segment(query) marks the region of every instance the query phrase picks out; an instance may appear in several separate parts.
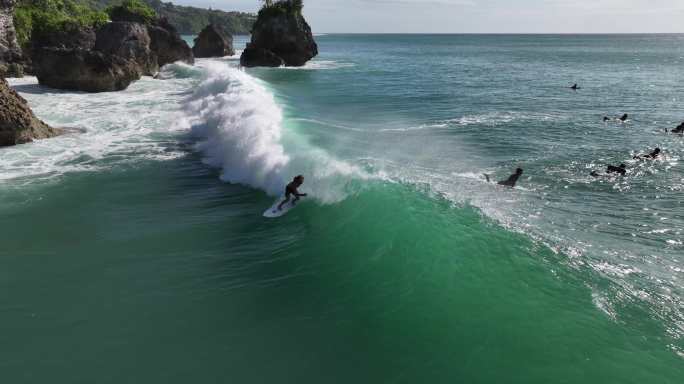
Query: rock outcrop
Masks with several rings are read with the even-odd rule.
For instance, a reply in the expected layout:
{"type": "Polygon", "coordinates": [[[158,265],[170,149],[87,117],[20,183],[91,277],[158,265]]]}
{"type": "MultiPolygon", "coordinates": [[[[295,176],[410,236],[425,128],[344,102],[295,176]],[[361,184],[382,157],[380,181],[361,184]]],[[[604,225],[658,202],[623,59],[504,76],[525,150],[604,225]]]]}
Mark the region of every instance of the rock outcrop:
{"type": "Polygon", "coordinates": [[[164,20],[157,20],[148,25],[129,21],[118,21],[105,24],[96,31],[90,28],[83,28],[63,33],[51,33],[44,36],[35,36],[32,42],[32,50],[33,70],[41,84],[54,88],[92,92],[118,91],[124,89],[144,75],[153,75],[157,73],[160,66],[180,60],[190,63],[194,61],[192,51],[187,44],[173,28],[164,20]]]}
{"type": "Polygon", "coordinates": [[[22,60],[22,54],[16,38],[16,32],[14,26],[14,8],[16,4],[16,0],[0,0],[0,77],[12,76],[16,76],[20,77],[23,73],[23,68],[21,64],[22,60]]]}
{"type": "Polygon", "coordinates": [[[233,47],[233,37],[220,27],[210,24],[202,30],[198,36],[194,41],[193,52],[194,56],[199,58],[218,57],[231,56],[235,54],[233,47]]]}
{"type": "Polygon", "coordinates": [[[134,81],[140,79],[140,67],[136,62],[112,55],[93,50],[44,47],[34,53],[33,58],[35,72],[40,84],[59,89],[73,90],[89,92],[96,92],[117,91],[125,89],[134,81]]]}
{"type": "Polygon", "coordinates": [[[61,133],[61,130],[52,128],[34,116],[25,99],[9,86],[5,79],[0,78],[0,147],[4,146],[8,146],[30,142],[34,139],[40,139],[55,136],[61,133]]]}
{"type": "Polygon", "coordinates": [[[248,67],[259,66],[277,66],[283,63],[287,66],[301,66],[318,54],[318,49],[313,37],[310,27],[302,15],[301,10],[296,8],[293,1],[283,0],[270,6],[266,6],[260,11],[256,22],[253,27],[251,41],[244,50],[241,59],[241,65],[248,67]],[[274,60],[275,56],[281,60],[274,60]]]}
{"type": "Polygon", "coordinates": [[[253,48],[248,44],[247,48],[243,52],[240,59],[241,65],[249,67],[280,67],[285,65],[284,60],[271,51],[263,48],[253,48]]]}
{"type": "Polygon", "coordinates": [[[194,57],[191,49],[185,41],[180,36],[174,27],[164,18],[156,19],[151,25],[147,26],[148,32],[151,39],[150,49],[157,56],[157,60],[160,67],[177,61],[182,61],[190,64],[194,64],[194,57]]]}
{"type": "Polygon", "coordinates": [[[110,55],[116,56],[131,61],[136,64],[139,75],[147,75],[151,76],[156,74],[159,68],[156,55],[153,54],[150,48],[150,44],[151,40],[146,27],[142,24],[130,22],[112,22],[105,25],[98,30],[96,34],[96,41],[94,46],[94,50],[110,55]]]}
{"type": "Polygon", "coordinates": [[[113,53],[114,49],[119,49],[121,53],[128,53],[125,48],[139,41],[133,41],[129,44],[125,41],[124,32],[125,28],[110,28],[108,23],[103,29],[109,28],[112,33],[120,33],[117,37],[122,39],[117,46],[104,34],[87,27],[74,29],[60,33],[49,33],[33,36],[32,43],[32,54],[33,70],[38,79],[40,84],[59,89],[93,92],[116,91],[125,89],[133,81],[139,79],[141,74],[141,65],[134,61],[113,53]],[[101,47],[110,51],[100,51],[96,49],[100,37],[101,47]]]}

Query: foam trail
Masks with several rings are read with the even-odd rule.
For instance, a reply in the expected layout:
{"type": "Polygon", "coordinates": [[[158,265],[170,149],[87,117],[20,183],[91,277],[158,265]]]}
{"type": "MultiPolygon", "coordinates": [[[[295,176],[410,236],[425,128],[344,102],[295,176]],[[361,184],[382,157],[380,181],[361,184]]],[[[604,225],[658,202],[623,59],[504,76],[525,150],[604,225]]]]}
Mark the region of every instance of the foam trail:
{"type": "Polygon", "coordinates": [[[325,151],[310,146],[301,137],[291,137],[285,140],[283,136],[283,115],[273,96],[259,80],[232,66],[219,62],[205,62],[206,78],[187,101],[185,107],[187,118],[179,123],[186,126],[198,141],[196,147],[204,156],[203,161],[207,164],[222,170],[221,179],[228,182],[241,184],[260,189],[273,196],[281,195],[285,185],[296,174],[304,174],[307,178],[304,189],[321,202],[333,202],[342,200],[346,195],[345,190],[350,180],[363,175],[356,167],[331,158],[325,151]],[[294,156],[285,153],[284,140],[288,144],[294,156]]]}

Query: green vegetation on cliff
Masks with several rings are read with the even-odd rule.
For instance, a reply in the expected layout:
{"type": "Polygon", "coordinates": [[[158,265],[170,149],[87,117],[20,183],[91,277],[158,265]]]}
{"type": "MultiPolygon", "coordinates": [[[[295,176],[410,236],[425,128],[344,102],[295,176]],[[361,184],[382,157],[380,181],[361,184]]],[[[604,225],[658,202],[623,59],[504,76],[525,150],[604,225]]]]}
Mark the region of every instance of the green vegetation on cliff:
{"type": "Polygon", "coordinates": [[[154,10],[145,3],[140,0],[124,0],[117,4],[111,5],[106,8],[105,11],[109,16],[112,21],[133,21],[145,24],[150,24],[157,16],[154,10]]]}
{"type": "MultiPolygon", "coordinates": [[[[182,34],[197,34],[209,24],[214,24],[219,26],[229,33],[234,34],[249,34],[256,19],[254,14],[239,12],[228,12],[217,10],[175,5],[169,2],[165,3],[159,0],[143,0],[149,5],[161,16],[166,17],[173,26],[182,34]]],[[[101,1],[109,1],[107,0],[98,0],[101,1]]]]}
{"type": "Polygon", "coordinates": [[[24,48],[28,44],[33,30],[40,32],[59,31],[68,31],[78,26],[97,26],[106,22],[109,17],[115,19],[120,12],[131,12],[142,17],[141,22],[146,22],[154,18],[154,13],[166,18],[181,34],[197,34],[205,27],[210,24],[218,25],[231,34],[249,34],[257,16],[252,14],[239,12],[231,12],[176,5],[156,0],[19,0],[15,12],[15,24],[19,42],[24,48]]]}
{"type": "Polygon", "coordinates": [[[281,14],[294,13],[298,13],[302,11],[303,5],[303,0],[282,0],[274,2],[270,0],[264,0],[264,4],[259,12],[259,16],[267,16],[281,14]]]}
{"type": "Polygon", "coordinates": [[[67,0],[20,0],[15,10],[15,25],[18,41],[22,47],[26,47],[31,37],[32,33],[52,33],[56,31],[68,32],[83,26],[97,26],[105,23],[108,19],[107,15],[103,12],[96,9],[83,1],[67,0]]]}

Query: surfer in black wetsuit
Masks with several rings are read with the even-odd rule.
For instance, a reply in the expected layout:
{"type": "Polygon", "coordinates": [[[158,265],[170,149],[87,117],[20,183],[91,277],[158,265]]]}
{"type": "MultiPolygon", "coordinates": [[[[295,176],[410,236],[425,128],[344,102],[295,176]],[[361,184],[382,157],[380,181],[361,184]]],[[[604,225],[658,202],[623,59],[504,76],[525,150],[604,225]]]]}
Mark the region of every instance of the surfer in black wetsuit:
{"type": "Polygon", "coordinates": [[[603,122],[607,122],[610,121],[610,118],[606,116],[603,117],[603,122]]]}
{"type": "MultiPolygon", "coordinates": [[[[606,174],[617,173],[623,176],[626,174],[626,166],[625,164],[621,164],[618,166],[608,165],[606,170],[606,174]]],[[[589,174],[594,177],[598,177],[603,176],[596,171],[593,171],[589,174]]]]}
{"type": "Polygon", "coordinates": [[[619,118],[620,121],[624,123],[625,122],[628,120],[628,114],[625,114],[619,118]]]}
{"type": "MultiPolygon", "coordinates": [[[[500,181],[496,184],[504,186],[514,188],[519,178],[523,173],[523,169],[519,168],[517,168],[515,174],[511,175],[508,179],[501,181],[500,181]]],[[[485,178],[486,178],[487,182],[490,182],[490,177],[488,174],[484,174],[485,178]]]]}
{"type": "Polygon", "coordinates": [[[295,198],[292,204],[295,205],[298,200],[302,197],[306,197],[308,194],[303,194],[298,192],[297,188],[301,186],[304,181],[304,177],[301,175],[299,175],[294,178],[292,182],[287,185],[285,191],[285,200],[281,202],[278,206],[278,211],[282,210],[283,205],[290,201],[290,197],[292,194],[295,198]]]}
{"type": "MultiPolygon", "coordinates": [[[[671,133],[680,134],[684,134],[684,123],[683,123],[679,125],[674,129],[670,131],[671,133]]],[[[666,131],[667,133],[667,128],[666,131]]]]}
{"type": "Polygon", "coordinates": [[[655,148],[654,151],[648,154],[634,156],[633,159],[638,160],[647,160],[651,159],[651,160],[655,159],[659,156],[661,152],[660,148],[655,148]]]}
{"type": "Polygon", "coordinates": [[[580,88],[576,82],[574,85],[570,87],[572,90],[576,90],[580,89],[580,88]]]}

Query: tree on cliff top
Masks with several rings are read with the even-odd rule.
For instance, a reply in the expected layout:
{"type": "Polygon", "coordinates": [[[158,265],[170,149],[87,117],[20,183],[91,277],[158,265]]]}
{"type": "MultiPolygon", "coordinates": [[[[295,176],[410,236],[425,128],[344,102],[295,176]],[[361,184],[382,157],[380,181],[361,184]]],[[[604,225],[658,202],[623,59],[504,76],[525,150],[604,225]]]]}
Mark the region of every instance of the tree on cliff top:
{"type": "Polygon", "coordinates": [[[120,4],[107,7],[105,11],[109,16],[112,21],[121,21],[138,22],[144,24],[149,24],[157,18],[157,14],[151,7],[139,0],[123,0],[120,4]]]}
{"type": "Polygon", "coordinates": [[[263,4],[264,2],[263,8],[269,8],[274,7],[292,11],[292,10],[296,11],[300,11],[303,7],[303,0],[281,0],[277,1],[269,0],[262,0],[263,4]]]}
{"type": "Polygon", "coordinates": [[[14,21],[18,41],[23,48],[26,48],[33,34],[48,34],[66,32],[85,26],[97,26],[106,23],[107,19],[107,15],[102,12],[97,11],[74,0],[20,0],[15,10],[14,21]]]}

